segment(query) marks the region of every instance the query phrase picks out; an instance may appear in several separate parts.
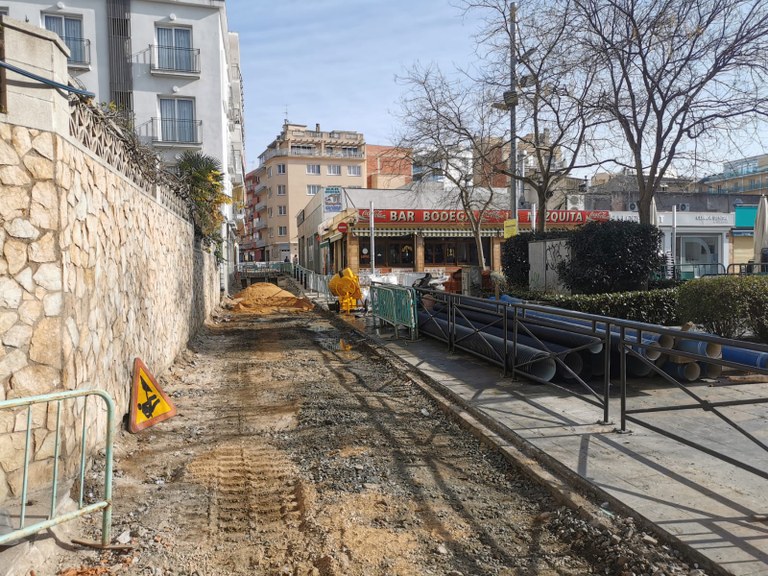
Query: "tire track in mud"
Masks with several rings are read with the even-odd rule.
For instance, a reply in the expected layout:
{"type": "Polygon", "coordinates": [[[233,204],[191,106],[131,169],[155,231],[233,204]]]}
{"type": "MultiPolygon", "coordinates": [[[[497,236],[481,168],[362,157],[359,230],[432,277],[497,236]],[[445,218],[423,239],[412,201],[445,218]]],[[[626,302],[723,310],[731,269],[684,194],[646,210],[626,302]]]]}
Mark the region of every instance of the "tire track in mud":
{"type": "Polygon", "coordinates": [[[286,349],[283,331],[265,328],[245,331],[234,350],[230,347],[219,356],[220,389],[216,393],[227,397],[227,403],[217,402],[217,414],[210,432],[214,442],[208,451],[198,456],[187,465],[183,478],[186,485],[201,501],[192,503],[181,528],[183,539],[188,545],[210,540],[219,550],[213,560],[216,565],[233,573],[250,573],[251,569],[276,570],[287,563],[296,564],[294,556],[304,551],[304,536],[301,529],[305,519],[307,494],[311,491],[303,484],[294,465],[283,451],[269,444],[269,435],[295,428],[299,406],[288,375],[281,363],[291,349],[313,348],[312,337],[297,327],[291,334],[291,346],[286,349]]]}

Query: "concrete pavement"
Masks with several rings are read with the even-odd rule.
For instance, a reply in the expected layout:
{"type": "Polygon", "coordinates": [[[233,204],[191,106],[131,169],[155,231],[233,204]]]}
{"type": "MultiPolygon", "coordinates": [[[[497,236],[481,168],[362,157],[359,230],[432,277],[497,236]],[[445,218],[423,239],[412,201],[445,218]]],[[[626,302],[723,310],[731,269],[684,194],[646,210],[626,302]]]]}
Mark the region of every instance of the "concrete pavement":
{"type": "MultiPolygon", "coordinates": [[[[636,424],[628,424],[631,433],[617,433],[620,414],[618,397],[610,399],[610,423],[602,424],[603,410],[557,388],[502,377],[500,368],[465,353],[449,353],[446,344],[427,337],[413,342],[386,331],[377,336],[371,318],[345,317],[358,330],[444,388],[482,420],[491,421],[514,436],[531,452],[543,457],[555,475],[579,481],[592,492],[606,498],[605,509],[631,513],[720,568],[724,572],[739,576],[768,576],[768,480],[636,424]]],[[[768,453],[756,446],[711,413],[698,410],[661,412],[644,417],[649,423],[687,438],[691,438],[768,473],[768,453]]],[[[632,380],[627,402],[628,408],[688,404],[691,397],[658,379],[632,380]]],[[[725,385],[704,382],[691,385],[687,388],[712,402],[724,398],[747,400],[768,397],[768,382],[725,385]]],[[[749,403],[723,411],[764,443],[768,443],[768,403],[749,403]]]]}

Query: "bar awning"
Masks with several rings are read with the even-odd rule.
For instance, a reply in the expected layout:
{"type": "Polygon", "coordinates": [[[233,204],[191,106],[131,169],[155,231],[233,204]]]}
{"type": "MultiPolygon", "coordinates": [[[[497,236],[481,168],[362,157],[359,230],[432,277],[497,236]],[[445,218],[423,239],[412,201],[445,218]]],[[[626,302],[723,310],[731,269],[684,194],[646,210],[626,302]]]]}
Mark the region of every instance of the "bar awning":
{"type": "MultiPolygon", "coordinates": [[[[407,236],[417,234],[417,229],[393,228],[383,228],[375,227],[374,230],[375,237],[386,237],[407,236]]],[[[370,230],[367,228],[362,228],[355,227],[352,233],[356,236],[370,236],[370,230]]]]}
{"type": "MultiPolygon", "coordinates": [[[[374,231],[375,237],[387,237],[406,236],[418,234],[426,238],[444,238],[467,237],[473,237],[473,232],[468,229],[405,229],[383,228],[374,227],[374,231]]],[[[503,229],[481,229],[481,237],[494,237],[503,236],[503,229]]],[[[359,228],[357,227],[353,229],[354,236],[365,237],[371,236],[368,228],[359,228]]]]}

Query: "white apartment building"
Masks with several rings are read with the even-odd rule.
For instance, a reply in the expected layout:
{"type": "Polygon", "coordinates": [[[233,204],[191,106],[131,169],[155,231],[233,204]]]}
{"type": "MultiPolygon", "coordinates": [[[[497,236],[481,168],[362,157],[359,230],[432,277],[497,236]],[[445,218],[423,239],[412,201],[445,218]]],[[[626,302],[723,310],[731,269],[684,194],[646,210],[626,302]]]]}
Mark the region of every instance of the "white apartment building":
{"type": "Polygon", "coordinates": [[[306,125],[294,124],[285,121],[281,132],[259,157],[259,167],[248,175],[250,185],[248,221],[247,226],[249,242],[245,251],[256,260],[279,261],[298,255],[298,232],[296,217],[312,198],[327,187],[354,188],[364,188],[367,179],[365,144],[363,135],[353,131],[321,131],[318,123],[312,131],[306,125]]]}
{"type": "Polygon", "coordinates": [[[110,103],[133,114],[137,133],[144,142],[153,146],[166,165],[173,166],[184,151],[198,151],[219,159],[225,173],[225,192],[234,199],[233,205],[222,207],[228,223],[223,231],[225,264],[222,268],[222,289],[226,291],[236,261],[235,224],[243,202],[244,149],[242,80],[240,76],[238,35],[229,32],[224,0],[5,0],[0,0],[0,13],[58,33],[70,50],[69,73],[75,84],[94,93],[97,102],[110,103]]]}

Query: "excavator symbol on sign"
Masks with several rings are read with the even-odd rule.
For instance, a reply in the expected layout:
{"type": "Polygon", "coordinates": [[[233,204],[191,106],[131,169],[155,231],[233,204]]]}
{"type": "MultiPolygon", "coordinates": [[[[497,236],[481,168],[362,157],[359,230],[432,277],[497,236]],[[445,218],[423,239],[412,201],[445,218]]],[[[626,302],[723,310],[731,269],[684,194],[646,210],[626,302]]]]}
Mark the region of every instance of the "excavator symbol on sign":
{"type": "Polygon", "coordinates": [[[141,381],[141,385],[146,397],[146,401],[142,403],[138,403],[138,407],[139,409],[147,419],[151,419],[155,409],[160,402],[160,400],[154,392],[151,387],[146,384],[142,378],[141,381]]]}

